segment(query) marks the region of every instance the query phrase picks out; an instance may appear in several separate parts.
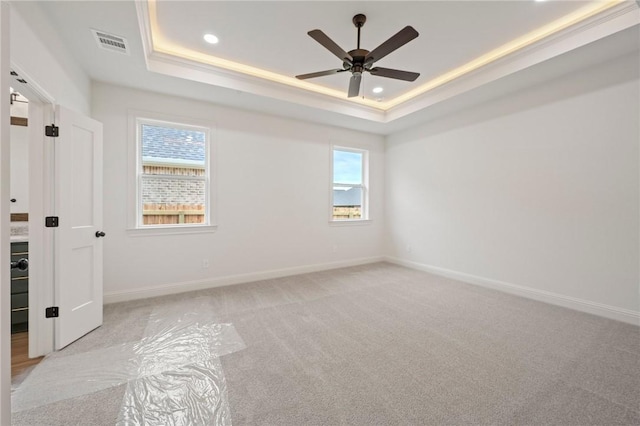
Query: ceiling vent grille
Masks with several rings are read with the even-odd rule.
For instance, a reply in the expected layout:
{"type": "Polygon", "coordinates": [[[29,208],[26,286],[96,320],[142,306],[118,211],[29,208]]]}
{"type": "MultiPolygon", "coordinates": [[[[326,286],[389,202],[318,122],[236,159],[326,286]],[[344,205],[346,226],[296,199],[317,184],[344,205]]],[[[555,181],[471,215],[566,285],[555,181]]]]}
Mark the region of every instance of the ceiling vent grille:
{"type": "Polygon", "coordinates": [[[105,32],[92,29],[92,32],[99,47],[102,49],[125,54],[129,54],[127,41],[125,38],[111,34],[105,32]]]}

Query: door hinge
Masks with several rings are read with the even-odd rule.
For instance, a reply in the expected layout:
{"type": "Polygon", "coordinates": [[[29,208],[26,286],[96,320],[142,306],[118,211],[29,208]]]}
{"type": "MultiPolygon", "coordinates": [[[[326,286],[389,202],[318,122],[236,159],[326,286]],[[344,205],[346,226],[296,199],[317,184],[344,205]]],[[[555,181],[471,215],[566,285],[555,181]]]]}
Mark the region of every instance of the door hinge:
{"type": "Polygon", "coordinates": [[[58,137],[59,135],[59,127],[54,124],[53,124],[49,126],[45,126],[45,135],[49,137],[58,137]]]}
{"type": "Polygon", "coordinates": [[[55,216],[48,216],[50,217],[45,217],[45,227],[58,227],[59,225],[59,217],[55,216]]]}
{"type": "Polygon", "coordinates": [[[55,318],[59,317],[59,307],[55,306],[53,307],[49,307],[45,309],[45,317],[48,318],[55,318]]]}

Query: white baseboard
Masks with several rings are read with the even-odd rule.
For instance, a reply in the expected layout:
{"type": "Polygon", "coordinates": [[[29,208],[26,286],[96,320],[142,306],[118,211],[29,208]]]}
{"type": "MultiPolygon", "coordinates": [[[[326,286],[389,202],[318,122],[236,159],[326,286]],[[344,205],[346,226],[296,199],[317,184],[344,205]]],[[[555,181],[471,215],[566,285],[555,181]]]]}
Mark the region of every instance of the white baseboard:
{"type": "Polygon", "coordinates": [[[620,321],[636,325],[640,325],[640,312],[567,296],[555,293],[486,278],[429,265],[387,256],[384,258],[388,262],[418,270],[424,271],[471,284],[477,285],[536,300],[620,321]]]}
{"type": "Polygon", "coordinates": [[[105,293],[103,297],[104,303],[107,304],[149,298],[230,285],[283,277],[307,273],[380,262],[386,259],[382,256],[363,258],[320,264],[309,265],[273,270],[208,279],[159,285],[160,286],[148,287],[139,289],[105,293]]]}

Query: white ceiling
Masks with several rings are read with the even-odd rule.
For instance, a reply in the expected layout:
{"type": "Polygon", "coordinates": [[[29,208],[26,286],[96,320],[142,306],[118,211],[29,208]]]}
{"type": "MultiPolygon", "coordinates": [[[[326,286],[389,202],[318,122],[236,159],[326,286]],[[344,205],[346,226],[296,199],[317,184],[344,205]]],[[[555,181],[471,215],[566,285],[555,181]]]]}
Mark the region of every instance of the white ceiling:
{"type": "MultiPolygon", "coordinates": [[[[377,97],[370,90],[376,86],[383,86],[385,98],[393,98],[407,91],[416,85],[434,78],[471,60],[517,37],[584,6],[588,2],[546,2],[524,1],[502,2],[467,1],[457,2],[295,2],[158,2],[157,7],[158,26],[163,37],[182,48],[196,51],[289,76],[343,67],[341,61],[310,37],[306,32],[319,28],[347,52],[356,48],[357,32],[351,18],[358,13],[366,14],[367,21],[362,29],[361,47],[370,51],[407,25],[411,25],[420,33],[419,37],[381,60],[375,65],[418,72],[422,75],[413,83],[366,75],[364,96],[373,99],[377,97]],[[215,33],[222,41],[213,46],[203,41],[203,33],[215,33]]],[[[313,83],[344,92],[348,86],[349,74],[339,74],[313,79],[313,83]]]]}
{"type": "MultiPolygon", "coordinates": [[[[540,78],[520,71],[629,27],[634,18],[616,26],[612,17],[601,21],[613,28],[590,36],[570,34],[562,39],[562,48],[554,47],[547,41],[524,55],[519,52],[489,65],[386,112],[377,110],[369,104],[351,103],[346,99],[347,73],[315,79],[310,82],[345,94],[343,99],[206,65],[194,66],[195,60],[154,52],[154,47],[170,46],[180,52],[195,52],[203,57],[209,55],[279,74],[287,78],[300,74],[340,67],[339,60],[306,34],[308,30],[319,28],[347,51],[355,48],[356,30],[350,19],[355,13],[367,14],[367,22],[362,30],[362,47],[371,50],[406,25],[411,25],[420,33],[419,37],[381,60],[377,65],[422,73],[420,79],[412,83],[365,75],[362,94],[371,101],[376,102],[370,88],[384,86],[384,101],[395,98],[512,40],[592,4],[580,1],[469,1],[411,2],[381,1],[329,2],[162,1],[155,3],[124,1],[45,1],[37,3],[80,64],[93,79],[241,107],[379,133],[398,130],[428,117],[429,113],[482,93],[479,88],[516,72],[523,76],[521,85],[540,78]],[[93,28],[124,37],[129,41],[130,56],[99,49],[89,31],[93,28]],[[216,34],[221,42],[213,46],[205,43],[201,37],[208,32],[216,34]],[[156,11],[156,17],[146,14],[150,7],[156,11]]],[[[577,67],[638,48],[636,24],[635,34],[627,31],[608,45],[573,59],[577,67]]],[[[629,12],[636,2],[626,2],[612,9],[629,12]]],[[[488,97],[501,92],[500,87],[493,84],[488,97]]],[[[551,77],[553,68],[546,63],[546,75],[551,77]]],[[[570,66],[565,62],[557,69],[566,71],[570,66]]],[[[518,86],[511,77],[508,88],[518,86]]]]}

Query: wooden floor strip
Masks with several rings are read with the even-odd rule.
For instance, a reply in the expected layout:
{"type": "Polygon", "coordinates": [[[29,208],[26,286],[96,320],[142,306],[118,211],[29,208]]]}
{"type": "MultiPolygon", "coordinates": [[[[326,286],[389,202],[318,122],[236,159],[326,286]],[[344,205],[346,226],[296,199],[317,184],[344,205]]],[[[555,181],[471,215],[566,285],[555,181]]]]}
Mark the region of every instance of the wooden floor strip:
{"type": "Polygon", "coordinates": [[[28,332],[14,333],[11,335],[11,350],[12,356],[11,360],[12,368],[12,378],[18,375],[28,368],[39,363],[44,357],[40,357],[31,359],[28,356],[28,332]]]}

